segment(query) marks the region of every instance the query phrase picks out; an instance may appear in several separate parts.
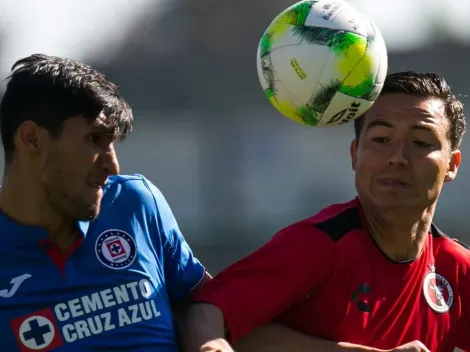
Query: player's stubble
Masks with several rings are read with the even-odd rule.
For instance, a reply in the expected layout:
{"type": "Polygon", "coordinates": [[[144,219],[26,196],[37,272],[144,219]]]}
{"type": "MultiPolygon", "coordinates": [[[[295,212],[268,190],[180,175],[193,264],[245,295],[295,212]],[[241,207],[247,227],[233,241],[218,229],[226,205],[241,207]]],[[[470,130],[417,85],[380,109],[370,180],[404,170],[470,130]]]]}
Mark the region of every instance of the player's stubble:
{"type": "Polygon", "coordinates": [[[67,156],[60,152],[59,148],[55,146],[49,152],[45,163],[41,173],[41,181],[46,197],[46,201],[55,212],[62,214],[74,220],[81,221],[90,221],[96,219],[99,215],[102,196],[103,192],[101,188],[92,188],[87,183],[93,170],[87,170],[83,167],[74,164],[73,158],[67,156]]]}

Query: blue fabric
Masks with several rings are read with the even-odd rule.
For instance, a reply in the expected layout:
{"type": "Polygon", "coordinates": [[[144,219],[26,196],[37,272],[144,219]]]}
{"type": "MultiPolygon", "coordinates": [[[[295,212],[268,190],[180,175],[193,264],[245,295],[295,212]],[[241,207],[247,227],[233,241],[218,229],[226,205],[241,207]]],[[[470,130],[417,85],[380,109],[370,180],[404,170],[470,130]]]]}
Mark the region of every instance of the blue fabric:
{"type": "Polygon", "coordinates": [[[43,244],[48,234],[41,228],[21,226],[0,213],[0,235],[2,239],[0,255],[0,346],[3,351],[93,351],[174,352],[178,351],[170,304],[186,297],[204,276],[205,269],[193,255],[182,235],[170,208],[161,192],[150,182],[141,175],[119,176],[109,177],[105,187],[99,217],[91,223],[81,221],[78,225],[84,236],[83,243],[74,250],[61,269],[48,254],[48,245],[43,244]]]}

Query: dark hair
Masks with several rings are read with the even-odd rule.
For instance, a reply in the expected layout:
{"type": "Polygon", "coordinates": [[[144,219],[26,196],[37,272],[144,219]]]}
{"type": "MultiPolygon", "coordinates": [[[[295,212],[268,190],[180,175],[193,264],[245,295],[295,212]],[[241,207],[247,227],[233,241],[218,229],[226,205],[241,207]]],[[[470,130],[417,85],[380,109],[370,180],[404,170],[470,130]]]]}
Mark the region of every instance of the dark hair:
{"type": "MultiPolygon", "coordinates": [[[[466,129],[466,122],[464,114],[463,104],[456,96],[452,94],[451,90],[444,78],[434,73],[420,73],[410,71],[406,72],[401,72],[388,75],[385,81],[380,95],[392,93],[403,93],[415,95],[425,98],[435,98],[444,101],[446,115],[449,121],[449,125],[448,138],[450,142],[452,150],[457,150],[460,146],[464,134],[466,129]]],[[[364,115],[355,120],[354,125],[356,139],[358,140],[364,123],[364,115]]]]}
{"type": "Polygon", "coordinates": [[[0,128],[6,163],[12,162],[14,148],[14,136],[21,124],[26,121],[30,120],[47,129],[54,138],[58,137],[62,130],[64,121],[72,117],[82,116],[93,122],[102,112],[105,117],[104,123],[109,127],[115,129],[117,133],[117,140],[122,140],[131,132],[133,120],[132,111],[129,105],[121,96],[116,85],[109,81],[105,76],[88,65],[67,59],[39,54],[35,54],[17,61],[12,68],[12,74],[8,77],[9,81],[0,106],[0,128]]]}

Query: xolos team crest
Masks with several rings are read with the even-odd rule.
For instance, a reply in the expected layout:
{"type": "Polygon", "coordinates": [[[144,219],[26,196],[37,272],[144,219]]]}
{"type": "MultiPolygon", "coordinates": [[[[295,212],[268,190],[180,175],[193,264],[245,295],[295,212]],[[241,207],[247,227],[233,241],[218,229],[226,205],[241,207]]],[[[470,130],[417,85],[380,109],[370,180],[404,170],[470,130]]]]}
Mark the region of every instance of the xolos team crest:
{"type": "Polygon", "coordinates": [[[429,306],[435,311],[439,313],[444,313],[448,312],[451,307],[453,303],[454,297],[453,289],[447,279],[440,275],[435,272],[432,266],[432,271],[427,274],[426,275],[423,281],[423,291],[424,297],[429,306]]]}

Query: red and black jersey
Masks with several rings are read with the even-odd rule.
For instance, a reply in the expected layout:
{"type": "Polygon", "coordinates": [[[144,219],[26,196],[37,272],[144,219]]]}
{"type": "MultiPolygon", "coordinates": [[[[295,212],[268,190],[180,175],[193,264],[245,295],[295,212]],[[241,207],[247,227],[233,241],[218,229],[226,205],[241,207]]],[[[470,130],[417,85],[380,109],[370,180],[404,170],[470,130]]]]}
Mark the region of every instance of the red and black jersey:
{"type": "Polygon", "coordinates": [[[416,260],[398,263],[391,260],[383,254],[366,229],[360,202],[356,199],[348,203],[329,206],[312,217],[294,224],[280,231],[266,244],[245,258],[227,268],[201,289],[193,300],[211,303],[219,307],[224,313],[232,341],[239,339],[257,327],[272,321],[277,321],[300,332],[324,339],[354,343],[382,349],[391,349],[414,340],[420,340],[432,351],[453,351],[455,347],[470,351],[470,253],[466,247],[445,235],[433,224],[422,253],[416,260]]]}

